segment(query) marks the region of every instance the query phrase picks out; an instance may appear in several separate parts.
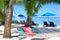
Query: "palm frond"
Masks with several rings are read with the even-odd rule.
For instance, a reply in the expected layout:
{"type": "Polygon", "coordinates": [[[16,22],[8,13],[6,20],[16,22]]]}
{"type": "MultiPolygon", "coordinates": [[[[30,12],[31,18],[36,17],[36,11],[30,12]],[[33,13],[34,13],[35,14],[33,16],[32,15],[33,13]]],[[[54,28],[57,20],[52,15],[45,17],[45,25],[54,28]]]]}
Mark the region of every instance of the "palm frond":
{"type": "Polygon", "coordinates": [[[15,0],[15,4],[23,5],[23,1],[21,0],[15,0]]]}

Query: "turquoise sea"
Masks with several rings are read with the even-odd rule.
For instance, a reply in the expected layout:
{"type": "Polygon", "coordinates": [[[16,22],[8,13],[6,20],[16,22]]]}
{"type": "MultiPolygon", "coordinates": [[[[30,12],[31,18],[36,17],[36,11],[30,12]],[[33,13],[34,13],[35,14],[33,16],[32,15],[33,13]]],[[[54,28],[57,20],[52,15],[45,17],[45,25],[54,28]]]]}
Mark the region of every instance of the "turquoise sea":
{"type": "MultiPolygon", "coordinates": [[[[60,17],[49,17],[49,19],[48,21],[48,17],[33,17],[32,20],[33,21],[38,24],[39,24],[43,25],[43,21],[47,21],[48,23],[52,21],[53,22],[55,23],[53,24],[57,24],[55,25],[60,26],[60,17]]],[[[27,19],[22,17],[20,19],[16,19],[19,21],[21,20],[25,20],[27,19]]],[[[15,20],[15,19],[14,18],[14,20],[15,20]]]]}
{"type": "Polygon", "coordinates": [[[60,17],[48,17],[50,18],[46,17],[36,17],[32,19],[34,20],[33,21],[38,24],[42,24],[43,26],[43,21],[47,21],[49,23],[50,22],[54,22],[54,24],[57,24],[55,25],[60,26],[60,17]]]}

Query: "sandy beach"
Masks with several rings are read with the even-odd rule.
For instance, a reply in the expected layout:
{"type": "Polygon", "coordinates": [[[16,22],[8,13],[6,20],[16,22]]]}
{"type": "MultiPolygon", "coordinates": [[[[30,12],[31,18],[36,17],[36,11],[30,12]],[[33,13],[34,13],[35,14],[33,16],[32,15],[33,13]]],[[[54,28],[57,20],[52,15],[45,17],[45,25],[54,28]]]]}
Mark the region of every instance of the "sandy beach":
{"type": "Polygon", "coordinates": [[[59,27],[53,28],[52,27],[50,28],[46,27],[48,28],[45,28],[41,27],[37,28],[40,33],[35,35],[35,36],[32,37],[22,36],[20,34],[17,30],[16,27],[11,29],[11,32],[12,38],[3,38],[4,28],[3,24],[1,27],[0,25],[0,39],[3,40],[59,40],[60,38],[60,31],[58,31],[56,32],[57,29],[60,30],[60,28],[59,27]],[[47,29],[48,31],[54,29],[56,29],[55,31],[51,32],[52,31],[48,32],[45,32],[46,30],[45,31],[42,29],[47,29]],[[43,30],[44,32],[41,33],[40,31],[43,30]],[[42,30],[40,30],[40,29],[41,29],[42,30]]]}

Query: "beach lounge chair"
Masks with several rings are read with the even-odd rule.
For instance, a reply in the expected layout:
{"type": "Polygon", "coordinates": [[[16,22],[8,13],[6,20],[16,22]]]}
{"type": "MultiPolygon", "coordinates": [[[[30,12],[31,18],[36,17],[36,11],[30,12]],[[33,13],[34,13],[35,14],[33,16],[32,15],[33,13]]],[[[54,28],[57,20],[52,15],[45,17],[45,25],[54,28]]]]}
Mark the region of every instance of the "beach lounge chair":
{"type": "Polygon", "coordinates": [[[39,32],[35,27],[31,27],[35,34],[38,34],[39,32]]]}
{"type": "Polygon", "coordinates": [[[30,27],[24,27],[22,28],[27,36],[34,36],[35,35],[33,31],[30,27]]]}
{"type": "Polygon", "coordinates": [[[33,30],[29,27],[25,27],[21,28],[17,28],[17,29],[20,34],[20,35],[25,36],[34,36],[34,34],[33,30]]]}
{"type": "Polygon", "coordinates": [[[34,25],[35,24],[32,20],[32,25],[34,25]]]}
{"type": "Polygon", "coordinates": [[[22,28],[17,28],[17,29],[20,34],[20,35],[25,36],[26,35],[22,28]]]}
{"type": "Polygon", "coordinates": [[[32,25],[38,26],[38,24],[37,24],[33,21],[32,20],[32,25]]]}
{"type": "Polygon", "coordinates": [[[55,22],[50,22],[50,27],[55,27],[57,26],[53,23],[55,22]]]}
{"type": "Polygon", "coordinates": [[[46,27],[50,25],[45,21],[43,23],[45,24],[42,24],[46,27]]]}

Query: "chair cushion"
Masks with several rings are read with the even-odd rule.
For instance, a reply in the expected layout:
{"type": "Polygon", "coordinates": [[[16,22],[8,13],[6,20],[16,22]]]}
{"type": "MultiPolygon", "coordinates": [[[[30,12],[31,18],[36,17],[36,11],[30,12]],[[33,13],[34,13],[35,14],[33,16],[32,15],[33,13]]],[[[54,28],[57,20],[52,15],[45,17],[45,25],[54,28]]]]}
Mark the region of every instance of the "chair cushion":
{"type": "Polygon", "coordinates": [[[38,34],[39,32],[36,28],[32,27],[31,27],[34,32],[34,33],[38,34]]]}

